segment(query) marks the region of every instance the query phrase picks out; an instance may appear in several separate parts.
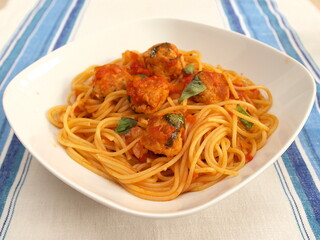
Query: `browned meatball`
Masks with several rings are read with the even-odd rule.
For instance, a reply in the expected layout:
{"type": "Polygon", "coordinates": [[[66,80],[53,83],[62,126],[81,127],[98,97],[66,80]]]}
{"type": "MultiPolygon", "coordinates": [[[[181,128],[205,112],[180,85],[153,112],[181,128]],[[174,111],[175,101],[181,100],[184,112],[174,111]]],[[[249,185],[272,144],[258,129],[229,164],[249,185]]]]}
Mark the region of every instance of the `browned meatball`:
{"type": "Polygon", "coordinates": [[[214,72],[209,72],[203,71],[199,73],[198,72],[198,76],[206,87],[206,90],[195,96],[192,98],[197,102],[199,102],[207,104],[213,104],[219,102],[224,101],[229,99],[230,92],[229,89],[228,84],[223,74],[214,72]]]}
{"type": "Polygon", "coordinates": [[[168,82],[164,79],[160,77],[155,76],[149,77],[138,76],[134,76],[132,80],[128,81],[127,88],[127,93],[130,99],[132,108],[136,112],[141,113],[145,113],[147,114],[152,113],[160,109],[160,108],[167,98],[169,93],[169,89],[168,82]]]}
{"type": "Polygon", "coordinates": [[[183,57],[182,55],[174,44],[166,43],[161,43],[151,47],[150,49],[143,53],[144,60],[147,68],[151,74],[163,77],[167,79],[173,79],[177,77],[181,72],[183,68],[183,57]]]}
{"type": "Polygon", "coordinates": [[[170,113],[172,114],[159,115],[155,115],[151,116],[148,122],[148,125],[145,131],[141,140],[142,145],[147,149],[157,154],[162,154],[168,157],[172,157],[176,155],[181,151],[183,142],[182,135],[183,137],[185,120],[183,115],[178,113],[170,113]]]}
{"type": "Polygon", "coordinates": [[[127,81],[131,79],[132,77],[127,71],[124,67],[114,64],[105,64],[107,65],[100,66],[95,69],[95,74],[93,82],[94,85],[93,92],[98,98],[104,97],[110,93],[114,91],[121,90],[126,88],[127,81]]]}

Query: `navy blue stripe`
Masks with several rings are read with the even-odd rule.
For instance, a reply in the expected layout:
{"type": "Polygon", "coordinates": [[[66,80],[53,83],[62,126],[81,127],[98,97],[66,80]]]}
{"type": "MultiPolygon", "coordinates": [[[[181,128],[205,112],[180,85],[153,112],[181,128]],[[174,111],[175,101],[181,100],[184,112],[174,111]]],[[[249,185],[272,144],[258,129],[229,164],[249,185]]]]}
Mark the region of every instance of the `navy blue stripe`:
{"type": "Polygon", "coordinates": [[[299,139],[301,139],[301,144],[304,149],[313,168],[319,179],[320,177],[320,147],[313,143],[319,143],[320,141],[320,131],[319,127],[320,123],[320,116],[314,108],[316,107],[314,106],[310,116],[304,127],[300,133],[299,135],[299,139]]]}
{"type": "MultiPolygon", "coordinates": [[[[35,60],[34,57],[45,53],[53,40],[57,30],[56,23],[61,24],[61,21],[64,16],[61,12],[66,13],[72,1],[64,2],[57,1],[53,5],[49,4],[53,1],[46,1],[45,8],[43,7],[37,12],[29,26],[22,35],[23,36],[14,46],[13,50],[4,62],[6,69],[2,68],[2,76],[8,75],[7,72],[15,63],[16,65],[11,72],[10,76],[6,76],[8,84],[15,75],[27,65],[32,63],[35,60]],[[43,37],[43,33],[51,35],[51,37],[44,41],[43,37]],[[16,58],[21,54],[20,51],[25,48],[23,55],[17,62],[16,58]],[[54,19],[53,22],[42,21],[48,19],[50,16],[50,20],[54,19]],[[50,9],[48,14],[43,17],[47,9],[50,9]],[[61,4],[67,5],[67,7],[62,8],[61,4]]],[[[0,215],[2,215],[4,207],[8,197],[9,192],[16,177],[21,161],[24,148],[14,134],[13,139],[12,139],[6,156],[2,164],[0,171],[0,215]]],[[[1,137],[5,136],[8,129],[10,130],[8,123],[5,119],[1,119],[2,127],[1,137]]],[[[73,17],[77,17],[78,15],[74,13],[73,17]]],[[[3,147],[4,143],[2,143],[0,147],[3,147]]],[[[2,105],[0,110],[3,111],[2,105]]],[[[3,95],[3,87],[1,93],[3,95]]]]}
{"type": "Polygon", "coordinates": [[[25,149],[21,144],[17,137],[14,135],[13,137],[6,156],[2,165],[1,164],[0,173],[0,216],[2,216],[3,209],[5,205],[8,194],[16,177],[17,173],[18,168],[19,169],[23,154],[25,150],[25,149]]]}
{"type": "Polygon", "coordinates": [[[231,4],[230,0],[222,0],[221,2],[227,17],[229,24],[230,25],[232,30],[237,31],[237,32],[245,35],[245,33],[240,23],[240,21],[233,8],[231,4]]]}
{"type": "Polygon", "coordinates": [[[78,0],[75,6],[71,12],[69,17],[58,39],[54,47],[54,50],[66,44],[66,43],[69,38],[75,23],[78,15],[79,15],[80,11],[82,8],[85,2],[85,0],[78,0]]]}
{"type": "Polygon", "coordinates": [[[320,194],[309,172],[309,171],[298,150],[294,142],[288,149],[283,156],[283,160],[286,167],[290,175],[291,180],[300,198],[303,203],[304,210],[306,211],[310,225],[314,233],[320,235],[320,204],[319,206],[320,200],[320,194]],[[312,220],[315,219],[315,221],[312,220]]]}
{"type": "MultiPolygon", "coordinates": [[[[17,43],[20,47],[19,51],[14,50],[6,60],[11,59],[11,63],[10,61],[4,64],[3,68],[7,68],[8,71],[5,76],[5,82],[2,82],[2,87],[0,92],[0,96],[2,96],[5,88],[16,75],[22,70],[44,55],[47,52],[50,45],[58,28],[56,25],[61,23],[61,19],[58,19],[64,17],[60,14],[67,12],[67,8],[70,8],[71,1],[57,2],[52,2],[47,1],[46,9],[42,8],[38,10],[42,13],[40,18],[38,14],[36,14],[30,25],[31,26],[35,26],[31,29],[25,29],[28,34],[24,34],[24,42],[17,43]],[[9,62],[12,65],[8,65],[9,62]]],[[[10,131],[10,127],[8,123],[5,118],[3,111],[3,107],[1,104],[0,109],[0,120],[1,126],[0,145],[1,151],[5,144],[8,135],[10,131]]]]}
{"type": "Polygon", "coordinates": [[[16,203],[18,196],[26,178],[29,168],[31,160],[31,156],[32,155],[28,154],[26,161],[24,165],[22,173],[18,182],[13,193],[12,199],[11,199],[7,215],[1,229],[0,234],[0,238],[3,234],[3,239],[5,236],[11,221],[14,211],[16,204],[16,203]],[[6,225],[8,226],[6,227],[8,228],[4,229],[6,225]]]}
{"type": "Polygon", "coordinates": [[[307,235],[308,239],[310,239],[310,238],[307,232],[303,221],[298,207],[296,202],[285,179],[283,172],[277,160],[274,165],[275,168],[281,184],[283,189],[292,209],[297,224],[300,232],[303,238],[304,238],[302,231],[307,235]],[[300,225],[298,222],[298,217],[302,225],[302,230],[300,225]],[[297,215],[294,210],[295,208],[297,212],[297,215]],[[292,198],[292,202],[291,200],[292,198]]]}
{"type": "MultiPolygon", "coordinates": [[[[281,27],[277,19],[273,14],[268,8],[266,1],[257,1],[260,7],[268,19],[271,26],[275,31],[276,34],[278,35],[279,41],[285,51],[291,56],[295,58],[299,61],[302,62],[302,61],[298,54],[293,47],[285,31],[281,27]]],[[[285,153],[284,157],[287,161],[286,168],[290,173],[291,181],[293,181],[295,187],[299,197],[303,203],[304,209],[305,210],[311,227],[314,233],[319,233],[318,229],[319,223],[315,217],[317,213],[314,212],[314,208],[311,208],[312,204],[307,197],[304,198],[305,195],[303,187],[305,186],[300,185],[299,179],[292,176],[296,174],[294,168],[295,167],[290,168],[291,160],[285,153]],[[309,208],[305,206],[311,206],[309,208]]],[[[249,1],[236,1],[237,5],[244,5],[249,1]]],[[[247,7],[243,12],[244,16],[250,14],[250,10],[249,12],[247,7]]],[[[312,183],[314,184],[313,180],[309,172],[307,167],[305,165],[305,169],[308,173],[311,178],[312,183]]],[[[234,17],[233,21],[239,21],[239,24],[241,24],[238,17],[234,17]]],[[[305,164],[303,160],[300,155],[300,159],[296,159],[297,161],[301,161],[305,164]]],[[[318,192],[316,188],[312,190],[318,192]]],[[[255,4],[255,2],[251,2],[251,4],[255,4]]],[[[257,33],[264,34],[264,33],[257,32],[257,33]]],[[[314,206],[315,201],[312,205],[314,206]]],[[[232,30],[237,30],[236,28],[232,30]]],[[[296,210],[299,211],[299,209],[296,210]]]]}

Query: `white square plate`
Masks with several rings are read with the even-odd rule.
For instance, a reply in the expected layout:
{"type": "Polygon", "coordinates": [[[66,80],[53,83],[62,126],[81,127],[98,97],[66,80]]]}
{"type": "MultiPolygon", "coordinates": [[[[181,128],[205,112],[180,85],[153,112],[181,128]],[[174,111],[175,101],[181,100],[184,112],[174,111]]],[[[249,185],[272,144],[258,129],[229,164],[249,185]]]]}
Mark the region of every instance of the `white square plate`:
{"type": "Polygon", "coordinates": [[[87,196],[103,204],[128,213],[142,216],[164,218],[184,215],[196,212],[217,202],[246,184],[273,163],[288,148],[303,126],[310,112],[315,96],[315,85],[311,76],[305,68],[295,60],[268,46],[239,34],[196,23],[174,19],[147,19],[111,27],[96,35],[69,44],[53,52],[36,62],[16,76],[8,86],[3,97],[3,103],[6,115],[17,136],[28,150],[52,173],[66,183],[87,196]],[[161,42],[170,42],[176,45],[179,49],[200,51],[203,56],[203,61],[212,65],[220,65],[226,69],[231,69],[243,74],[257,84],[267,86],[273,95],[274,103],[270,112],[278,117],[280,122],[278,129],[270,138],[266,146],[258,152],[254,159],[241,170],[239,176],[227,178],[215,185],[203,191],[183,194],[174,200],[166,202],[155,202],[140,199],[128,193],[119,186],[98,176],[74,162],[57,142],[56,137],[58,130],[49,123],[46,117],[47,110],[55,105],[66,104],[66,100],[73,77],[90,65],[97,64],[103,64],[120,57],[125,50],[133,50],[144,51],[153,45],[161,42]]]}

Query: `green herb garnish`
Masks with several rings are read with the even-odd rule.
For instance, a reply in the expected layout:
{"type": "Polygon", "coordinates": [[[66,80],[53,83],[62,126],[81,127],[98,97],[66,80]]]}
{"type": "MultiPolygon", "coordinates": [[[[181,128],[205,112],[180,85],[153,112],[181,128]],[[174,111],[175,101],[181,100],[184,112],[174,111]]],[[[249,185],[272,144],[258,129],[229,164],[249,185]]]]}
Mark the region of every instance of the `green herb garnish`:
{"type": "Polygon", "coordinates": [[[177,130],[173,132],[171,136],[167,141],[165,145],[165,146],[169,148],[170,147],[172,147],[174,142],[176,139],[178,135],[179,131],[178,132],[177,130]]]}
{"type": "MultiPolygon", "coordinates": [[[[253,123],[245,119],[241,118],[239,118],[241,122],[244,126],[246,130],[250,130],[253,125],[253,123]]],[[[251,117],[248,112],[244,109],[238,104],[236,108],[236,110],[240,113],[245,115],[249,117],[251,117]]]]}
{"type": "Polygon", "coordinates": [[[167,148],[172,147],[175,140],[176,140],[181,129],[181,127],[185,127],[185,119],[183,114],[177,113],[172,113],[168,114],[165,114],[164,117],[167,122],[171,125],[177,129],[175,130],[167,141],[165,145],[167,148]]]}
{"type": "Polygon", "coordinates": [[[193,63],[191,63],[189,64],[183,68],[183,72],[187,74],[189,74],[189,75],[194,73],[195,67],[193,63]]]}
{"type": "Polygon", "coordinates": [[[157,52],[159,49],[159,48],[164,47],[166,47],[168,51],[170,48],[170,43],[166,43],[168,42],[164,43],[163,43],[152,48],[150,53],[150,57],[153,58],[155,57],[157,52]]]}
{"type": "Polygon", "coordinates": [[[146,75],[142,74],[137,74],[132,76],[139,76],[143,79],[147,77],[146,75]]]}
{"type": "Polygon", "coordinates": [[[196,74],[192,80],[184,89],[178,101],[178,102],[180,105],[182,101],[191,97],[197,95],[205,90],[206,90],[206,86],[203,83],[201,79],[198,75],[200,73],[196,74]]]}
{"type": "Polygon", "coordinates": [[[184,128],[185,124],[185,120],[184,115],[183,115],[179,113],[171,113],[169,114],[165,114],[164,116],[165,120],[169,123],[174,127],[177,129],[179,129],[183,126],[184,128]]]}
{"type": "Polygon", "coordinates": [[[118,123],[118,125],[116,129],[115,130],[118,134],[123,135],[129,132],[131,128],[135,127],[137,125],[138,121],[134,119],[125,117],[122,117],[118,123]]]}

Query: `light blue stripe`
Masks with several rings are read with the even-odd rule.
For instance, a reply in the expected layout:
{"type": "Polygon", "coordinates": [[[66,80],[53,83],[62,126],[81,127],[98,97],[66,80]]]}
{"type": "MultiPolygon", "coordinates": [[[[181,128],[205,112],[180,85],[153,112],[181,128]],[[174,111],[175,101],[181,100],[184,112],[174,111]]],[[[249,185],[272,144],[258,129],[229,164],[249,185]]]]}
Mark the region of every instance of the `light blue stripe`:
{"type": "MultiPolygon", "coordinates": [[[[295,58],[299,61],[302,62],[302,61],[298,54],[293,47],[285,31],[281,28],[277,19],[268,8],[268,6],[265,1],[258,1],[259,6],[263,11],[269,22],[272,27],[277,35],[280,43],[282,47],[287,53],[295,58]]],[[[253,7],[252,6],[246,9],[245,7],[248,7],[249,1],[236,1],[237,6],[240,10],[240,12],[244,15],[244,19],[248,19],[253,16],[249,16],[252,11],[253,7]]],[[[308,219],[311,226],[315,226],[317,217],[317,208],[314,206],[313,210],[311,206],[311,211],[307,212],[308,219]]],[[[304,196],[298,194],[303,203],[315,206],[314,203],[313,199],[307,199],[302,197],[304,196]]],[[[259,32],[256,28],[255,33],[256,36],[260,34],[259,40],[263,39],[263,34],[265,33],[259,32]]],[[[318,233],[316,228],[312,228],[314,233],[318,233]]],[[[280,49],[280,45],[275,45],[277,48],[280,49]]],[[[300,192],[304,193],[301,187],[300,192]]],[[[304,170],[309,171],[305,167],[304,170]]],[[[250,29],[250,24],[247,28],[250,29]]],[[[266,31],[267,27],[263,30],[266,31]]],[[[251,4],[255,4],[252,1],[251,4]]],[[[244,22],[248,23],[248,20],[244,22]]],[[[253,30],[249,31],[253,33],[253,30]]],[[[265,42],[269,44],[267,40],[265,42]]],[[[271,29],[269,30],[273,33],[271,29]]],[[[300,160],[304,163],[302,159],[300,160]]],[[[275,42],[271,43],[275,44],[275,42]]],[[[306,191],[309,193],[311,192],[306,191]]],[[[253,21],[253,19],[250,20],[253,21]]],[[[298,185],[295,186],[298,187],[298,185]]]]}
{"type": "MultiPolygon", "coordinates": [[[[270,10],[265,0],[258,0],[259,3],[261,8],[265,14],[268,18],[272,26],[275,30],[281,42],[283,48],[288,55],[294,58],[301,63],[304,64],[304,63],[301,58],[297,52],[294,48],[292,44],[296,44],[295,43],[291,43],[289,38],[287,34],[284,30],[279,23],[278,19],[275,16],[270,10]]],[[[317,102],[319,108],[320,100],[320,85],[316,81],[317,87],[317,102]]],[[[314,68],[311,70],[315,71],[319,77],[320,73],[316,70],[320,68],[314,68]]],[[[298,45],[296,46],[299,48],[299,52],[304,53],[303,49],[298,45]]],[[[270,6],[274,7],[274,11],[276,11],[276,4],[274,3],[270,6]]],[[[310,62],[314,62],[314,61],[305,58],[306,61],[310,63],[310,62]]],[[[310,56],[307,54],[301,54],[304,56],[310,56]]]]}
{"type": "Polygon", "coordinates": [[[9,77],[11,79],[24,69],[37,60],[47,54],[49,47],[66,12],[72,1],[55,1],[53,5],[52,5],[47,13],[41,21],[41,23],[36,30],[27,43],[26,47],[22,55],[19,60],[19,64],[14,68],[9,77]]]}
{"type": "MultiPolygon", "coordinates": [[[[71,5],[72,1],[56,1],[52,6],[50,1],[46,1],[44,5],[35,15],[30,24],[24,32],[21,39],[15,43],[15,45],[9,55],[5,60],[1,68],[2,79],[7,78],[0,93],[3,95],[4,88],[18,72],[22,70],[34,61],[46,54],[54,38],[54,35],[57,34],[58,27],[56,24],[61,25],[61,22],[71,5]],[[12,68],[11,72],[8,77],[7,73],[12,68]]],[[[0,216],[2,216],[5,203],[10,200],[8,199],[8,194],[17,175],[18,170],[21,163],[23,147],[14,135],[9,147],[6,157],[1,166],[0,171],[0,216]]],[[[0,113],[2,117],[1,122],[1,129],[0,136],[3,140],[0,144],[3,149],[6,137],[10,129],[8,123],[4,117],[3,111],[3,107],[1,104],[0,113]]],[[[6,216],[6,223],[10,222],[12,217],[9,210],[6,216]]],[[[80,9],[78,9],[77,13],[71,16],[77,19],[80,9]]],[[[16,202],[12,197],[11,203],[16,202]]],[[[0,228],[5,229],[4,225],[0,227],[0,228]]],[[[5,231],[6,232],[9,226],[8,225],[5,231]]]]}
{"type": "Polygon", "coordinates": [[[228,20],[230,26],[233,31],[237,31],[238,33],[245,34],[245,33],[242,27],[238,17],[235,12],[230,1],[231,0],[222,0],[221,3],[224,10],[226,14],[225,14],[228,20]]]}
{"type": "Polygon", "coordinates": [[[282,46],[282,47],[287,54],[294,58],[298,61],[303,64],[303,63],[300,57],[293,47],[288,37],[286,32],[283,30],[278,21],[278,20],[273,14],[268,7],[268,5],[266,2],[266,0],[258,0],[259,5],[263,12],[264,12],[265,16],[267,16],[270,24],[275,31],[278,36],[278,40],[279,39],[282,46]]]}
{"type": "Polygon", "coordinates": [[[286,20],[282,15],[278,9],[278,8],[274,2],[272,1],[270,1],[271,5],[272,5],[273,9],[280,18],[286,29],[290,31],[289,32],[294,41],[296,46],[297,46],[304,57],[304,59],[308,62],[309,66],[316,75],[316,76],[319,80],[320,76],[320,69],[312,58],[308,52],[304,47],[300,39],[295,31],[291,28],[286,20]]]}
{"type": "Polygon", "coordinates": [[[69,17],[54,47],[54,49],[56,49],[62,46],[66,43],[69,38],[76,21],[77,18],[75,16],[79,15],[79,13],[83,6],[85,2],[85,0],[78,0],[69,17]]]}
{"type": "Polygon", "coordinates": [[[251,37],[252,37],[271,46],[280,50],[277,40],[274,35],[270,27],[267,23],[266,20],[263,15],[261,15],[260,9],[254,4],[252,4],[252,1],[241,1],[241,5],[239,0],[237,2],[237,6],[241,15],[242,18],[246,25],[251,37]]]}
{"type": "Polygon", "coordinates": [[[16,204],[20,191],[21,190],[26,178],[27,174],[29,170],[31,160],[31,156],[32,155],[28,154],[25,164],[24,164],[22,173],[16,186],[10,202],[9,208],[3,225],[0,232],[0,237],[3,236],[3,240],[5,238],[6,234],[11,222],[12,218],[13,217],[16,204]]]}
{"type": "Polygon", "coordinates": [[[40,0],[26,17],[23,21],[23,23],[16,31],[13,36],[5,46],[3,50],[1,52],[0,60],[4,59],[3,58],[9,50],[14,41],[16,40],[18,36],[21,31],[26,25],[26,24],[30,25],[29,20],[34,13],[41,7],[41,3],[46,1],[44,0],[40,0]]]}
{"type": "Polygon", "coordinates": [[[18,169],[19,169],[24,150],[25,150],[23,146],[20,143],[20,142],[15,135],[14,135],[8,150],[8,152],[2,165],[1,164],[0,173],[0,216],[2,216],[3,211],[8,195],[9,192],[16,177],[18,169]]]}
{"type": "MultiPolygon", "coordinates": [[[[301,138],[301,143],[307,155],[310,162],[316,173],[319,178],[320,176],[320,115],[318,109],[314,106],[311,111],[310,116],[304,127],[299,135],[300,140],[301,138]]],[[[299,49],[299,51],[304,57],[307,62],[310,63],[315,62],[311,59],[310,55],[305,52],[305,50],[300,41],[298,41],[299,38],[293,32],[293,31],[286,22],[283,16],[279,12],[274,2],[271,0],[271,5],[273,8],[274,12],[276,12],[282,20],[282,21],[293,38],[295,46],[299,49]]],[[[318,98],[317,104],[320,104],[320,85],[316,81],[317,93],[317,100],[318,98]]],[[[291,50],[287,54],[293,57],[298,54],[294,48],[286,48],[291,50]],[[296,54],[292,54],[293,50],[296,54]]],[[[320,74],[318,66],[311,66],[316,75],[320,74]]],[[[265,10],[265,13],[272,14],[271,10],[265,10]]],[[[274,27],[278,29],[282,27],[279,25],[274,27]]],[[[264,8],[267,8],[267,4],[263,4],[264,8]]],[[[273,15],[269,17],[275,18],[273,15]]],[[[292,44],[290,41],[288,44],[292,44]]],[[[277,21],[273,21],[274,23],[277,21]]]]}
{"type": "Polygon", "coordinates": [[[320,116],[315,108],[314,104],[311,114],[306,123],[303,129],[300,133],[299,136],[300,142],[308,158],[308,159],[318,178],[319,179],[315,179],[315,181],[320,179],[320,129],[319,131],[320,125],[320,116]]]}
{"type": "MultiPolygon", "coordinates": [[[[312,181],[318,181],[318,179],[312,179],[312,178],[303,160],[300,155],[299,151],[295,147],[294,143],[283,156],[284,162],[288,171],[290,174],[290,178],[294,185],[300,199],[307,214],[308,220],[313,231],[316,236],[320,236],[320,229],[319,225],[320,221],[320,204],[319,206],[320,199],[318,190],[312,181]],[[289,154],[289,158],[287,154],[289,154]]],[[[279,37],[286,53],[302,63],[303,62],[294,48],[291,43],[285,32],[280,25],[278,21],[268,7],[268,4],[264,1],[259,0],[259,4],[272,23],[272,25],[279,37]]],[[[320,117],[314,107],[308,121],[299,136],[303,135],[310,137],[311,134],[317,138],[312,141],[319,141],[320,129],[316,127],[319,124],[310,124],[312,120],[320,117]]],[[[316,158],[312,163],[320,162],[319,156],[313,154],[309,151],[310,147],[314,149],[313,143],[310,142],[310,146],[309,149],[304,149],[309,159],[316,158]]],[[[275,6],[275,3],[270,6],[275,6]]]]}
{"type": "MultiPolygon", "coordinates": [[[[20,38],[16,43],[12,50],[1,66],[0,71],[0,79],[2,83],[5,78],[7,78],[7,74],[15,63],[17,58],[20,54],[26,43],[32,34],[35,30],[38,24],[42,19],[45,13],[48,9],[51,3],[51,0],[44,2],[43,5],[34,16],[33,19],[23,33],[20,38]]],[[[0,134],[0,151],[2,152],[8,137],[10,131],[10,127],[6,119],[3,109],[2,102],[0,108],[0,121],[1,125],[0,134]]],[[[1,89],[0,94],[0,98],[2,99],[4,88],[7,85],[11,79],[8,79],[6,85],[1,89]]]]}
{"type": "Polygon", "coordinates": [[[23,48],[26,42],[29,38],[30,36],[37,26],[39,22],[47,10],[50,5],[52,1],[50,0],[45,2],[43,6],[39,9],[37,13],[33,18],[33,19],[15,45],[9,56],[8,56],[4,62],[1,66],[0,71],[0,81],[2,82],[11,67],[16,60],[16,57],[19,55],[23,48]]]}
{"type": "Polygon", "coordinates": [[[319,217],[320,217],[319,212],[319,204],[320,200],[319,193],[315,187],[314,182],[310,181],[310,176],[308,176],[308,173],[303,165],[303,160],[299,159],[300,154],[295,147],[294,143],[285,153],[282,157],[283,161],[290,176],[291,181],[300,199],[303,204],[303,208],[305,211],[311,228],[315,236],[320,236],[319,217]]]}
{"type": "MultiPolygon", "coordinates": [[[[50,5],[51,1],[47,1],[47,4],[43,5],[48,8],[46,9],[42,8],[42,9],[38,11],[42,14],[40,19],[39,14],[37,14],[31,24],[33,32],[29,32],[29,28],[26,32],[25,37],[25,42],[19,42],[19,48],[15,49],[10,55],[7,59],[12,59],[16,58],[17,63],[13,68],[9,75],[4,77],[8,79],[3,84],[0,93],[1,98],[2,98],[5,88],[14,77],[21,71],[28,66],[41,57],[46,54],[51,43],[58,28],[56,24],[60,24],[63,17],[71,3],[71,1],[62,1],[63,5],[60,0],[55,4],[50,5]]],[[[0,147],[2,151],[4,145],[7,140],[8,135],[10,131],[10,127],[5,117],[2,104],[0,107],[0,118],[1,126],[0,147]]],[[[15,62],[14,60],[5,62],[1,69],[5,68],[8,71],[10,71],[12,66],[15,62]]]]}
{"type": "Polygon", "coordinates": [[[275,168],[281,184],[284,190],[286,196],[289,202],[293,212],[294,216],[296,220],[297,225],[302,236],[305,240],[303,232],[306,234],[309,240],[310,238],[307,231],[306,231],[299,209],[295,200],[289,188],[285,178],[282,170],[277,160],[274,165],[275,168]],[[302,223],[300,227],[299,221],[302,223]],[[292,202],[291,200],[292,198],[292,202]],[[296,208],[296,212],[295,210],[296,208]]]}

